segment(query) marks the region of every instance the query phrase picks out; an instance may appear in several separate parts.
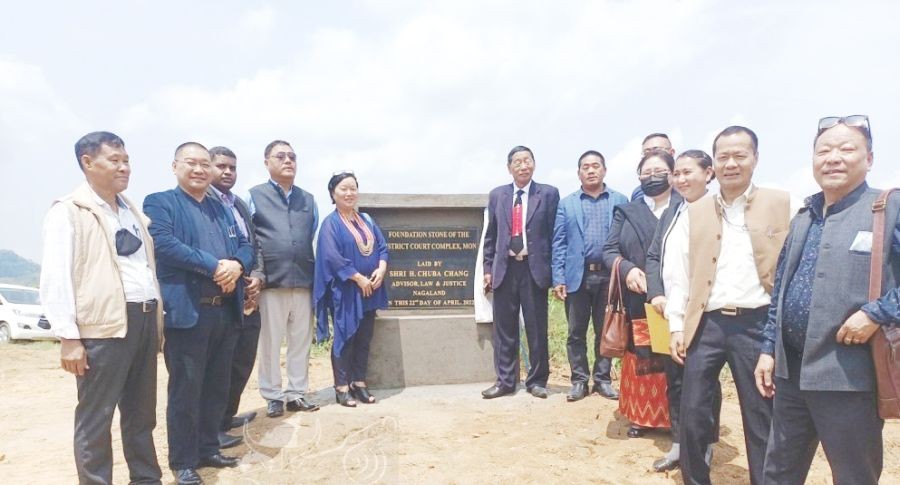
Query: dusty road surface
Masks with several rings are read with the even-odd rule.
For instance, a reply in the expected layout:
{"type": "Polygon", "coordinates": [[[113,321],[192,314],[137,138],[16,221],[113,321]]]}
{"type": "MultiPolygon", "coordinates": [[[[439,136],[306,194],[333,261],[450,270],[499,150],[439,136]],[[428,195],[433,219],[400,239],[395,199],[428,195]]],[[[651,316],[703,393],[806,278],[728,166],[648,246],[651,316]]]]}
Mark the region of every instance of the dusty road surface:
{"type": "MultiPolygon", "coordinates": [[[[670,446],[666,432],[652,433],[636,440],[625,437],[627,424],[615,414],[616,404],[595,395],[576,403],[566,403],[567,378],[559,368],[553,372],[553,394],[546,400],[535,399],[521,389],[515,396],[486,401],[479,394],[488,384],[422,387],[377,392],[378,404],[350,409],[335,404],[328,358],[314,358],[311,371],[312,399],[324,407],[317,413],[289,413],[278,419],[266,419],[254,376],[245,393],[241,411],[258,410],[261,416],[244,429],[245,444],[226,452],[242,457],[240,467],[226,470],[200,469],[207,483],[263,484],[314,483],[559,483],[662,484],[681,483],[679,473],[654,474],[649,465],[670,446]]],[[[58,368],[58,345],[48,342],[0,346],[0,482],[7,484],[76,483],[71,446],[75,387],[74,378],[58,368]]],[[[713,482],[731,485],[749,483],[738,407],[732,384],[727,383],[723,408],[721,442],[715,447],[713,482]]],[[[882,483],[900,483],[900,422],[885,425],[885,459],[882,483]]],[[[167,375],[160,357],[156,441],[165,483],[174,483],[166,463],[165,390],[167,375]]],[[[128,473],[121,452],[117,418],[113,426],[116,483],[127,483],[128,473]]],[[[808,484],[831,483],[828,467],[820,448],[808,484]]]]}

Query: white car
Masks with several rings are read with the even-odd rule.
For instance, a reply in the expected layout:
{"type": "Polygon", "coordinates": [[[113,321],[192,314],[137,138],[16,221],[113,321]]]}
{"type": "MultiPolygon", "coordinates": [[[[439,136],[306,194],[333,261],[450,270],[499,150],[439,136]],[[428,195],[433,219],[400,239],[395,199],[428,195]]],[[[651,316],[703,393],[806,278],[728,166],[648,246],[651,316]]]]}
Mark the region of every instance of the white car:
{"type": "Polygon", "coordinates": [[[26,340],[55,339],[50,324],[44,315],[40,302],[38,289],[24,286],[0,284],[0,344],[6,344],[13,340],[26,340]]]}

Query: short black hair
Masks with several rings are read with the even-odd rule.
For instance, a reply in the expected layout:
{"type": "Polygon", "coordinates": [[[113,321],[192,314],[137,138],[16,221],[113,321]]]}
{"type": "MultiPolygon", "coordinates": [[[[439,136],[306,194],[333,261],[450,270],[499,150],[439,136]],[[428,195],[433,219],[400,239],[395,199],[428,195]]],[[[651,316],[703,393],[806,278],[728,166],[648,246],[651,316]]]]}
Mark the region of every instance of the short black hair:
{"type": "Polygon", "coordinates": [[[666,133],[651,133],[644,138],[641,144],[642,145],[648,141],[649,140],[655,138],[663,138],[670,141],[671,144],[671,141],[666,133]]]}
{"type": "Polygon", "coordinates": [[[359,184],[358,180],[353,172],[342,172],[332,176],[328,183],[328,192],[333,205],[335,202],[333,194],[334,189],[344,180],[348,178],[353,178],[356,182],[359,188],[359,184]]]}
{"type": "Polygon", "coordinates": [[[95,131],[87,134],[81,137],[76,143],[74,147],[77,161],[79,168],[83,170],[81,163],[81,159],[83,155],[87,155],[93,157],[97,155],[103,145],[116,148],[125,148],[124,141],[118,136],[110,132],[102,131],[95,131]]]}
{"type": "MultiPolygon", "coordinates": [[[[712,168],[712,157],[704,151],[697,149],[691,149],[683,152],[676,157],[676,159],[689,158],[697,161],[698,165],[703,169],[712,168]]],[[[713,171],[711,180],[715,179],[715,174],[713,171]]]]}
{"type": "Polygon", "coordinates": [[[578,167],[580,170],[582,160],[589,156],[595,156],[600,158],[602,166],[606,168],[605,158],[599,151],[593,150],[588,150],[581,155],[578,160],[578,167]]]}
{"type": "Polygon", "coordinates": [[[180,153],[184,148],[191,147],[196,147],[208,152],[208,149],[203,145],[197,142],[192,141],[188,141],[181,144],[176,148],[174,154],[174,158],[177,159],[180,153]]]}
{"type": "Polygon", "coordinates": [[[674,159],[668,151],[660,149],[655,149],[650,151],[642,157],[637,167],[637,171],[639,174],[643,166],[646,161],[652,158],[659,158],[663,160],[666,164],[670,171],[674,170],[674,159]]]}
{"type": "Polygon", "coordinates": [[[532,151],[527,147],[521,145],[513,147],[508,154],[508,158],[507,165],[511,164],[514,154],[523,151],[527,151],[530,155],[533,161],[535,158],[532,151]]]}
{"type": "Polygon", "coordinates": [[[208,150],[211,159],[217,156],[222,156],[235,159],[236,160],[237,158],[233,151],[226,147],[222,146],[216,146],[208,150]]]}
{"type": "MultiPolygon", "coordinates": [[[[866,141],[867,148],[868,152],[873,152],[873,142],[871,133],[870,129],[864,126],[851,126],[844,123],[839,123],[857,131],[863,135],[866,141]]],[[[814,139],[814,149],[815,147],[815,143],[817,143],[818,139],[824,132],[829,130],[834,127],[832,127],[825,130],[818,131],[814,139]]]]}
{"type": "Polygon", "coordinates": [[[737,125],[733,125],[726,128],[719,133],[714,139],[712,149],[713,157],[716,153],[716,144],[721,137],[734,135],[742,133],[746,134],[750,137],[754,155],[758,155],[758,137],[752,130],[746,127],[737,125]]]}
{"type": "Polygon", "coordinates": [[[274,140],[269,143],[266,147],[264,151],[264,158],[268,158],[272,151],[275,146],[280,145],[285,145],[289,147],[293,148],[287,141],[279,140],[274,140]]]}

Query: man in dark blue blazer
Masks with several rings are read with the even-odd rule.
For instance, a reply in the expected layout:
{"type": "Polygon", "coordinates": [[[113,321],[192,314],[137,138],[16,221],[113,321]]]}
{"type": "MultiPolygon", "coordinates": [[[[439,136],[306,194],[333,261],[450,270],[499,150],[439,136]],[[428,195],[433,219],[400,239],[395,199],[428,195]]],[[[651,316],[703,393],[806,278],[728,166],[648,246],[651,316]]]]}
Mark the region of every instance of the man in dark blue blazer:
{"type": "Polygon", "coordinates": [[[529,352],[529,371],[525,382],[527,390],[536,397],[545,398],[549,395],[546,387],[549,373],[548,332],[548,290],[551,285],[551,242],[559,195],[555,187],[531,181],[536,164],[532,153],[528,147],[516,146],[508,153],[507,166],[514,183],[495,188],[489,193],[488,212],[488,224],[484,240],[484,291],[494,291],[494,321],[493,332],[494,362],[497,379],[494,385],[481,393],[486,400],[514,393],[519,380],[519,314],[523,315],[529,352]]]}
{"type": "Polygon", "coordinates": [[[227,405],[232,356],[237,334],[235,330],[242,317],[244,283],[242,276],[252,268],[255,260],[252,248],[236,224],[234,217],[219,201],[206,195],[212,178],[210,157],[207,149],[198,143],[188,142],[176,148],[173,169],[179,185],[174,189],[149,195],[144,202],[144,212],[151,220],[149,230],[157,249],[157,272],[165,311],[164,332],[165,338],[164,355],[169,375],[167,417],[169,463],[178,484],[197,484],[203,482],[195,469],[199,467],[234,467],[238,459],[221,455],[219,448],[218,433],[227,405]]]}
{"type": "Polygon", "coordinates": [[[613,210],[616,206],[628,203],[626,196],[607,187],[604,181],[606,173],[605,158],[598,152],[590,149],[578,159],[578,175],[582,187],[560,201],[556,216],[552,246],[553,292],[556,298],[565,303],[568,324],[567,353],[570,366],[572,387],[567,397],[568,402],[578,401],[588,394],[589,379],[594,380],[594,391],[609,399],[618,399],[618,393],[611,387],[611,359],[597,355],[592,372],[588,361],[586,335],[589,323],[593,321],[595,335],[594,348],[598,346],[603,324],[609,284],[609,269],[602,265],[602,250],[607,238],[613,217],[613,210]]]}

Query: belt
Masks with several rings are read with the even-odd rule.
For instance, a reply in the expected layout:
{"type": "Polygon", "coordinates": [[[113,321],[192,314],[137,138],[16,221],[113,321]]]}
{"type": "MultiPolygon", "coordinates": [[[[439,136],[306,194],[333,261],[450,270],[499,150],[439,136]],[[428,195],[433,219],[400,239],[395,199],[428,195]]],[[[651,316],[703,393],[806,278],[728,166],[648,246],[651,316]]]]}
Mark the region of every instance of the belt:
{"type": "Polygon", "coordinates": [[[143,313],[150,313],[155,311],[158,304],[158,300],[153,299],[148,301],[140,302],[127,302],[127,308],[134,308],[139,309],[143,313]]]}
{"type": "Polygon", "coordinates": [[[588,271],[602,271],[603,267],[602,263],[586,263],[584,268],[588,271]]]}
{"type": "Polygon", "coordinates": [[[509,258],[519,262],[528,260],[528,255],[518,255],[512,256],[514,255],[509,255],[509,258]]]}
{"type": "Polygon", "coordinates": [[[210,297],[201,297],[199,301],[200,304],[212,306],[223,306],[226,302],[226,297],[220,295],[210,297]]]}
{"type": "Polygon", "coordinates": [[[729,307],[724,307],[710,312],[714,313],[718,313],[724,316],[729,316],[734,317],[752,315],[759,315],[768,311],[768,305],[755,308],[729,307]]]}

